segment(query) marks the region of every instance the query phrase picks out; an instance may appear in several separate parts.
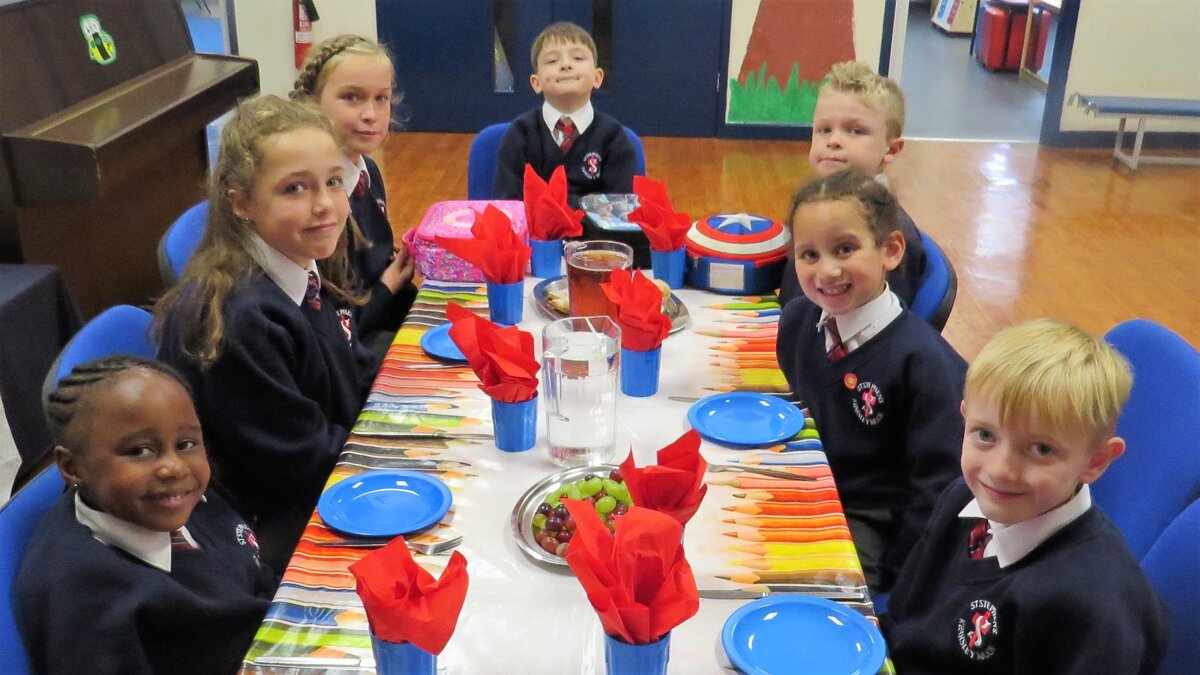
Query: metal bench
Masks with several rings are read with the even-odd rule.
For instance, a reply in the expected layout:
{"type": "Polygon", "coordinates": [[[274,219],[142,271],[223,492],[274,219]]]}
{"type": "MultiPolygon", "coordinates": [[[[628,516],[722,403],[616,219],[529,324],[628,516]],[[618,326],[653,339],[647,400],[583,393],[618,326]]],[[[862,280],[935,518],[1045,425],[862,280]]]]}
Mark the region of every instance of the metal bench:
{"type": "Polygon", "coordinates": [[[1154,155],[1141,155],[1146,119],[1151,118],[1200,118],[1200,100],[1085,95],[1076,93],[1072,95],[1070,102],[1082,107],[1094,117],[1119,117],[1120,121],[1112,155],[1133,170],[1138,168],[1139,163],[1200,166],[1200,158],[1154,155]],[[1138,122],[1132,154],[1126,153],[1123,148],[1123,139],[1128,118],[1136,118],[1138,122]]]}

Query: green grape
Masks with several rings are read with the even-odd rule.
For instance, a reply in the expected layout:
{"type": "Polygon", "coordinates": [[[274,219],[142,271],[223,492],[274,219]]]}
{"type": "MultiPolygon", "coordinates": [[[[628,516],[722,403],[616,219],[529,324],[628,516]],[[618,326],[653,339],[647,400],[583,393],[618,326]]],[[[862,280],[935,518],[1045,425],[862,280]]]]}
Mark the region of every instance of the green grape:
{"type": "Polygon", "coordinates": [[[819,439],[819,434],[815,428],[805,428],[799,433],[798,438],[803,439],[819,439]]]}
{"type": "Polygon", "coordinates": [[[598,500],[595,504],[595,508],[598,513],[602,515],[606,515],[613,511],[616,507],[617,501],[613,496],[609,495],[598,500]]]}
{"type": "Polygon", "coordinates": [[[584,497],[589,497],[598,493],[603,488],[603,480],[597,477],[594,477],[586,481],[581,481],[579,484],[580,489],[584,497]]]}
{"type": "Polygon", "coordinates": [[[609,494],[619,501],[628,505],[632,505],[633,503],[632,498],[629,492],[628,487],[624,484],[618,484],[617,488],[609,491],[609,494]]]}
{"type": "Polygon", "coordinates": [[[535,529],[539,530],[544,529],[547,518],[547,516],[543,514],[535,514],[532,520],[532,524],[535,529]]]}
{"type": "Polygon", "coordinates": [[[565,496],[570,499],[577,500],[583,499],[583,494],[579,485],[573,483],[567,486],[566,487],[565,496]]]}
{"type": "Polygon", "coordinates": [[[603,487],[605,491],[611,494],[612,492],[621,490],[624,484],[616,482],[610,479],[602,479],[603,487]]]}

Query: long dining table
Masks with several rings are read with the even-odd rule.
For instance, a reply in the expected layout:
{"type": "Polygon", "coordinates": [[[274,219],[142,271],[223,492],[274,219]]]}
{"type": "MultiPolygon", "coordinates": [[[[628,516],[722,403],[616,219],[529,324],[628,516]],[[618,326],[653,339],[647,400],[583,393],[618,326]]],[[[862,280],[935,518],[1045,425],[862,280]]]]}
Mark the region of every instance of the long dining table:
{"type": "MultiPolygon", "coordinates": [[[[414,469],[439,477],[451,490],[454,505],[438,525],[406,538],[411,544],[433,546],[461,536],[458,550],[468,559],[469,589],[454,634],[437,660],[440,673],[604,673],[604,636],[596,614],[569,568],[536,561],[517,544],[511,523],[514,507],[529,487],[561,469],[550,462],[541,403],[537,443],[531,451],[504,453],[493,445],[489,401],[469,366],[448,366],[424,354],[419,342],[424,332],[445,322],[445,307],[454,301],[486,317],[487,300],[483,283],[426,281],[388,352],[365,406],[324,489],[365,470],[414,469]]],[[[708,494],[684,533],[685,550],[701,595],[699,613],[672,630],[669,673],[734,673],[721,645],[721,628],[732,612],[757,596],[778,593],[808,593],[834,599],[876,621],[821,442],[810,417],[799,437],[784,444],[748,452],[703,442],[701,452],[713,468],[768,466],[796,476],[784,478],[737,470],[707,472],[708,494]],[[780,506],[799,506],[804,517],[770,515],[780,506]]],[[[647,398],[617,397],[617,448],[610,463],[617,464],[631,451],[638,466],[655,463],[655,453],[688,430],[687,411],[693,401],[714,393],[743,390],[785,394],[788,386],[777,366],[774,347],[780,307],[774,297],[736,297],[685,288],[674,291],[688,311],[690,323],[663,342],[659,393],[647,398]]],[[[374,668],[368,624],[348,566],[372,552],[333,530],[314,512],[243,664],[243,672],[371,672],[374,668]]],[[[526,280],[523,329],[533,333],[539,351],[541,328],[554,318],[533,299],[533,278],[526,280]]],[[[413,554],[416,561],[437,576],[448,561],[449,551],[433,555],[413,554]]]]}

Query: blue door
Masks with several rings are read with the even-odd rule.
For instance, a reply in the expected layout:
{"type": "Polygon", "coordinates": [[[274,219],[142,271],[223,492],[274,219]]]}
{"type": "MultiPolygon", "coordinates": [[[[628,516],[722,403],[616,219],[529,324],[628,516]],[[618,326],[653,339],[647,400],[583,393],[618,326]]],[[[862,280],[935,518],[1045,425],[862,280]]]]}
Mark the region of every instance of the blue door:
{"type": "Polygon", "coordinates": [[[532,69],[529,51],[536,36],[549,22],[571,20],[593,33],[600,52],[600,65],[607,71],[603,88],[592,97],[595,105],[642,135],[715,137],[722,110],[718,83],[723,66],[724,0],[401,0],[376,0],[379,38],[393,53],[408,129],[416,131],[449,131],[474,132],[491,123],[510,120],[541,102],[528,85],[532,69]]]}

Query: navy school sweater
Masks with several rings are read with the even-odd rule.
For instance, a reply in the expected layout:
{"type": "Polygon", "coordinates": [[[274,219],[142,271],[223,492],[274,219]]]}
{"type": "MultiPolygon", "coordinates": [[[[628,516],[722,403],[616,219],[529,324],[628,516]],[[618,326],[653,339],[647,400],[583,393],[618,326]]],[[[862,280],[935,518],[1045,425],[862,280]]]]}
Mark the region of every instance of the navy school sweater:
{"type": "Polygon", "coordinates": [[[900,528],[895,540],[884,552],[884,567],[893,579],[922,532],[939,494],[960,472],[959,464],[964,424],[959,410],[967,364],[934,329],[908,309],[874,337],[834,364],[827,361],[824,332],[815,328],[822,310],[804,297],[786,306],[781,317],[777,346],[779,362],[792,390],[809,409],[819,430],[841,499],[848,509],[885,509],[892,512],[900,528]]]}
{"type": "Polygon", "coordinates": [[[386,195],[383,180],[377,165],[371,158],[364,156],[370,183],[367,193],[360,197],[352,195],[349,199],[352,215],[367,240],[373,245],[366,247],[356,247],[354,238],[350,236],[348,253],[351,264],[363,289],[369,293],[369,301],[358,309],[358,330],[362,335],[387,322],[390,307],[393,303],[394,295],[380,280],[381,275],[391,262],[394,245],[394,238],[390,223],[386,215],[386,195]]]}
{"type": "Polygon", "coordinates": [[[276,585],[275,577],[257,562],[253,534],[235,513],[211,491],[193,512],[186,527],[201,549],[173,552],[171,573],[152,567],[121,549],[100,543],[75,517],[73,490],[65,492],[44,516],[28,546],[15,582],[17,621],[34,673],[135,674],[139,673],[210,674],[235,673],[267,609],[276,585]]]}
{"type": "Polygon", "coordinates": [[[523,199],[524,166],[529,163],[538,175],[548,181],[556,166],[565,166],[570,204],[576,207],[581,196],[596,193],[631,193],[636,166],[636,153],[620,122],[614,118],[596,110],[593,122],[583,133],[578,135],[568,151],[564,153],[554,139],[542,116],[542,106],[538,105],[515,119],[501,141],[492,193],[494,199],[523,199]]]}
{"type": "MultiPolygon", "coordinates": [[[[911,307],[927,264],[926,256],[920,234],[913,220],[903,208],[898,206],[899,227],[906,241],[905,253],[899,265],[887,275],[888,286],[901,300],[905,307],[911,307]]],[[[796,274],[796,264],[793,251],[788,257],[780,283],[779,297],[781,304],[787,304],[792,298],[804,296],[796,274]]]]}
{"type": "Polygon", "coordinates": [[[180,369],[191,384],[217,485],[232,498],[234,505],[252,524],[262,545],[264,561],[280,572],[287,562],[362,405],[380,364],[359,342],[351,310],[338,307],[334,299],[322,291],[322,308],[316,311],[303,302],[298,306],[269,278],[262,273],[241,284],[228,299],[224,309],[226,332],[220,358],[203,373],[182,353],[176,316],[169,317],[164,327],[158,357],[180,369]]]}
{"type": "Polygon", "coordinates": [[[889,651],[898,672],[904,675],[930,673],[1049,675],[1132,675],[1153,673],[1164,654],[1169,638],[1169,614],[1116,529],[1095,505],[1016,563],[1001,570],[995,557],[973,560],[967,554],[968,534],[975,521],[957,516],[973,496],[961,478],[946,489],[930,521],[928,531],[914,550],[892,591],[884,623],[889,651]]]}

